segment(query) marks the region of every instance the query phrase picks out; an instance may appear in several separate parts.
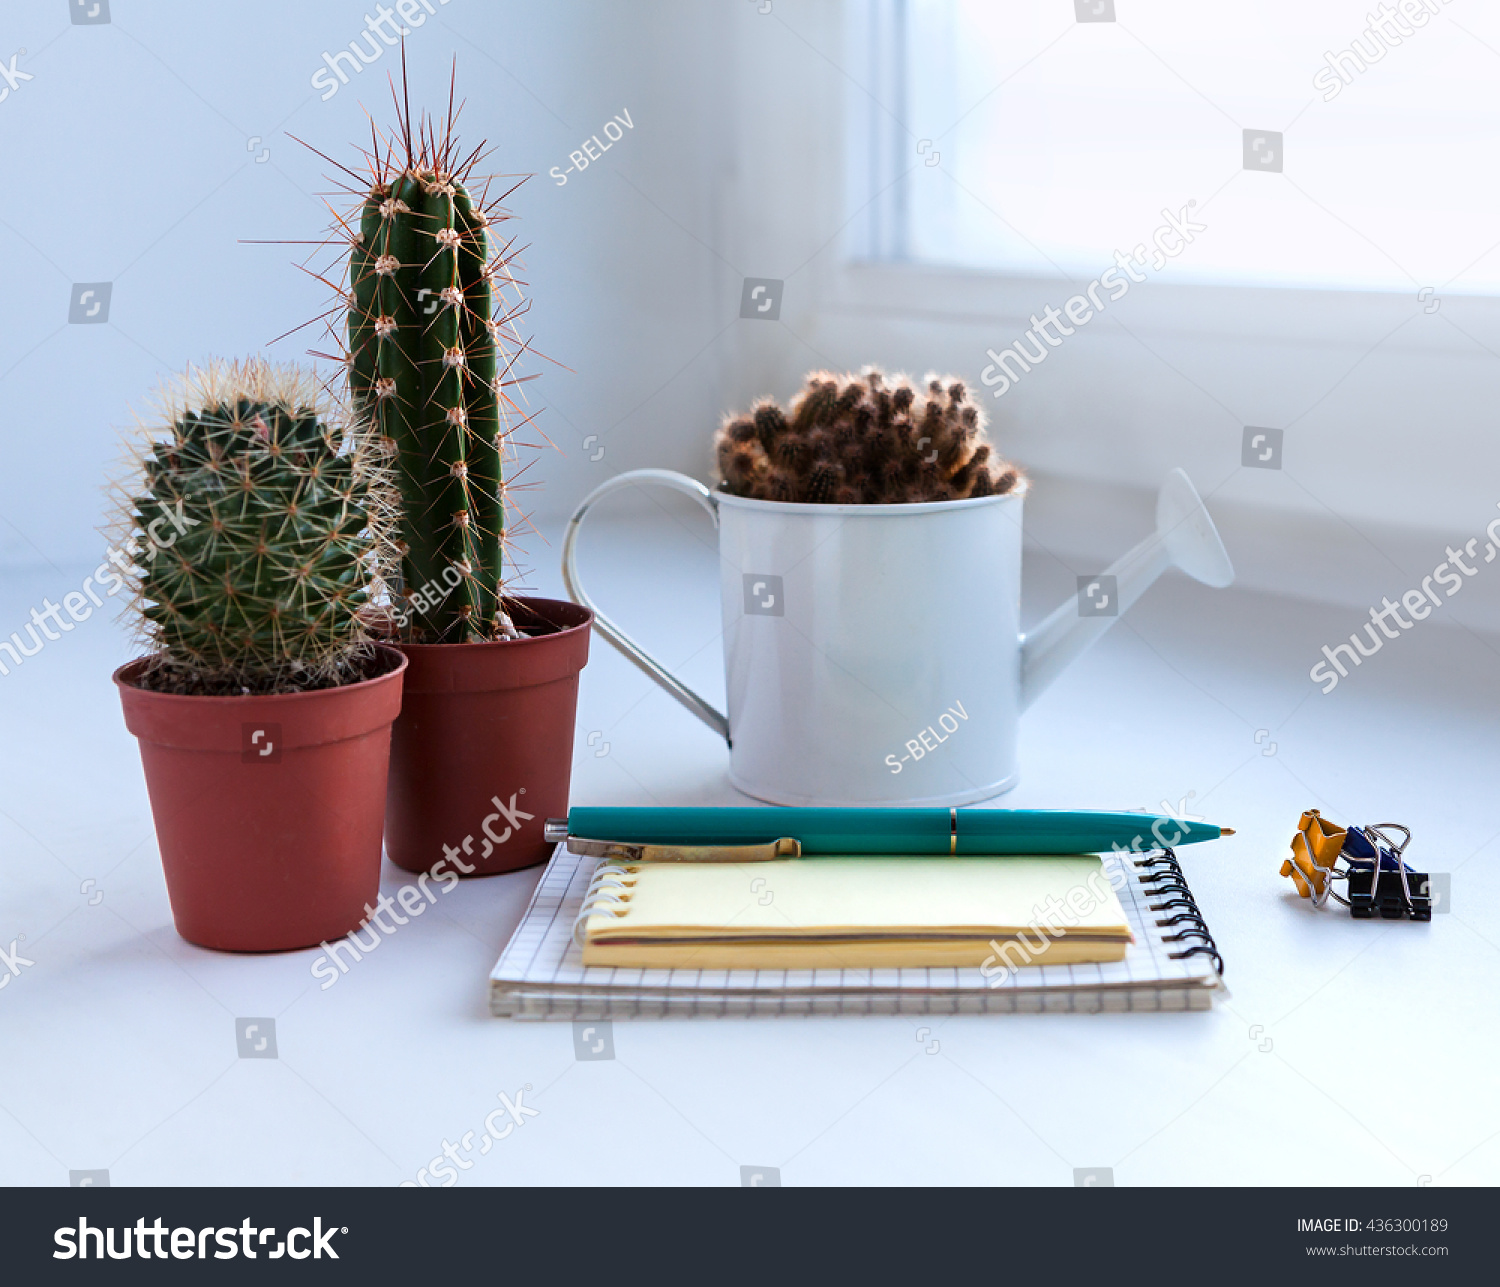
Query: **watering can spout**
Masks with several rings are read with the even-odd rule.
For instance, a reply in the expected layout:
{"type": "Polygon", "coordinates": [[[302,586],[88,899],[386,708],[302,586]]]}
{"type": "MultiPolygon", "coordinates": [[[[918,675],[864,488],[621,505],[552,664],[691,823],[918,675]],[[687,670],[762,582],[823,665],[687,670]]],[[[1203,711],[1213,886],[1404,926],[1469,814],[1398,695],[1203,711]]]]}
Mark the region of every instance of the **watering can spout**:
{"type": "Polygon", "coordinates": [[[1076,599],[1068,600],[1022,639],[1020,707],[1023,711],[1072,662],[1108,629],[1168,567],[1175,566],[1206,585],[1225,588],[1234,580],[1234,570],[1221,539],[1199,495],[1183,469],[1173,469],[1158,492],[1155,532],[1121,557],[1097,578],[1081,586],[1076,599]]]}

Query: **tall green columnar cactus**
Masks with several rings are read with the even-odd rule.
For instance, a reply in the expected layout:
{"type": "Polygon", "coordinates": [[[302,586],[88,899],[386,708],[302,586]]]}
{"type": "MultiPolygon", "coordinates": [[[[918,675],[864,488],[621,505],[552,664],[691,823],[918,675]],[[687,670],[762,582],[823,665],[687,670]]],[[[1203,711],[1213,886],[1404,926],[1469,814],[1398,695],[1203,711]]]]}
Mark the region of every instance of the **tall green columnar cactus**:
{"type": "Polygon", "coordinates": [[[298,691],[360,679],[371,652],[361,613],[370,600],[375,519],[369,511],[379,480],[360,447],[331,421],[327,399],[315,378],[297,369],[253,361],[192,371],[165,399],[164,418],[138,456],[139,472],[122,492],[126,541],[144,634],[154,653],[144,684],[160,690],[217,695],[298,691]]]}
{"type": "Polygon", "coordinates": [[[472,159],[454,166],[451,119],[442,140],[419,124],[415,148],[409,119],[382,159],[376,151],[372,182],[351,235],[347,329],[351,386],[356,411],[392,455],[399,496],[399,585],[394,587],[403,635],[416,643],[486,641],[515,635],[501,602],[504,528],[503,460],[512,340],[523,349],[509,325],[522,309],[512,307],[500,321],[495,318],[495,282],[515,286],[504,251],[492,261],[488,229],[508,216],[497,206],[485,207],[470,194],[472,159]]]}

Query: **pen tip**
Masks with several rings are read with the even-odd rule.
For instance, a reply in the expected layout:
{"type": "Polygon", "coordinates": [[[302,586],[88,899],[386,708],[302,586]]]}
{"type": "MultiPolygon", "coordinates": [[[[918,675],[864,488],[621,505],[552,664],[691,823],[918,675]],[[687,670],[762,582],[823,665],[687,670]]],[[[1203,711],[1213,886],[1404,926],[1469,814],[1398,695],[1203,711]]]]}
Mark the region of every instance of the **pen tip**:
{"type": "Polygon", "coordinates": [[[1221,837],[1228,836],[1236,834],[1233,828],[1221,827],[1219,829],[1221,837]]]}

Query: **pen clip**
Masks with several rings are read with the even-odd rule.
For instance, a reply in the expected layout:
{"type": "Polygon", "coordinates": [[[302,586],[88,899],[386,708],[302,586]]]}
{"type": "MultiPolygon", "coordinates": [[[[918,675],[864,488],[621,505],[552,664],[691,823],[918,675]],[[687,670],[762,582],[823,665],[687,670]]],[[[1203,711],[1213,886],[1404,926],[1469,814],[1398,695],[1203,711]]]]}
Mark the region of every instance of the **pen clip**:
{"type": "Polygon", "coordinates": [[[785,837],[761,844],[729,846],[717,845],[689,846],[593,840],[569,837],[567,843],[572,852],[584,856],[638,862],[722,863],[743,863],[802,857],[802,847],[798,840],[785,837]]]}

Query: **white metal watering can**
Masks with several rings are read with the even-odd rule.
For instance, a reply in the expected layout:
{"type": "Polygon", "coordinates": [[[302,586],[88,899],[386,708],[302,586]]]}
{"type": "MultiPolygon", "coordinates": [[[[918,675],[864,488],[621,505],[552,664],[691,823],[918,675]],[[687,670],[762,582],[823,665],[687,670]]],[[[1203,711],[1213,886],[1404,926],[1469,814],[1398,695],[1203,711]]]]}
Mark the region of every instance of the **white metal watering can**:
{"type": "Polygon", "coordinates": [[[741,792],[785,805],[962,805],[999,794],[1016,785],[1018,715],[1171,565],[1209,586],[1226,587],[1235,575],[1228,554],[1193,484],[1180,468],[1169,473],[1157,497],[1156,531],[1095,578],[1023,638],[1019,630],[1023,494],[922,504],[838,505],[770,502],[727,495],[674,471],[647,469],[625,473],[596,488],[571,516],[563,547],[563,577],[569,596],[595,611],[595,629],[730,744],[730,780],[741,792]],[[641,649],[584,592],[576,567],[577,540],[587,512],[608,493],[637,484],[660,484],[695,498],[718,528],[728,715],[721,713],[641,649]]]}

